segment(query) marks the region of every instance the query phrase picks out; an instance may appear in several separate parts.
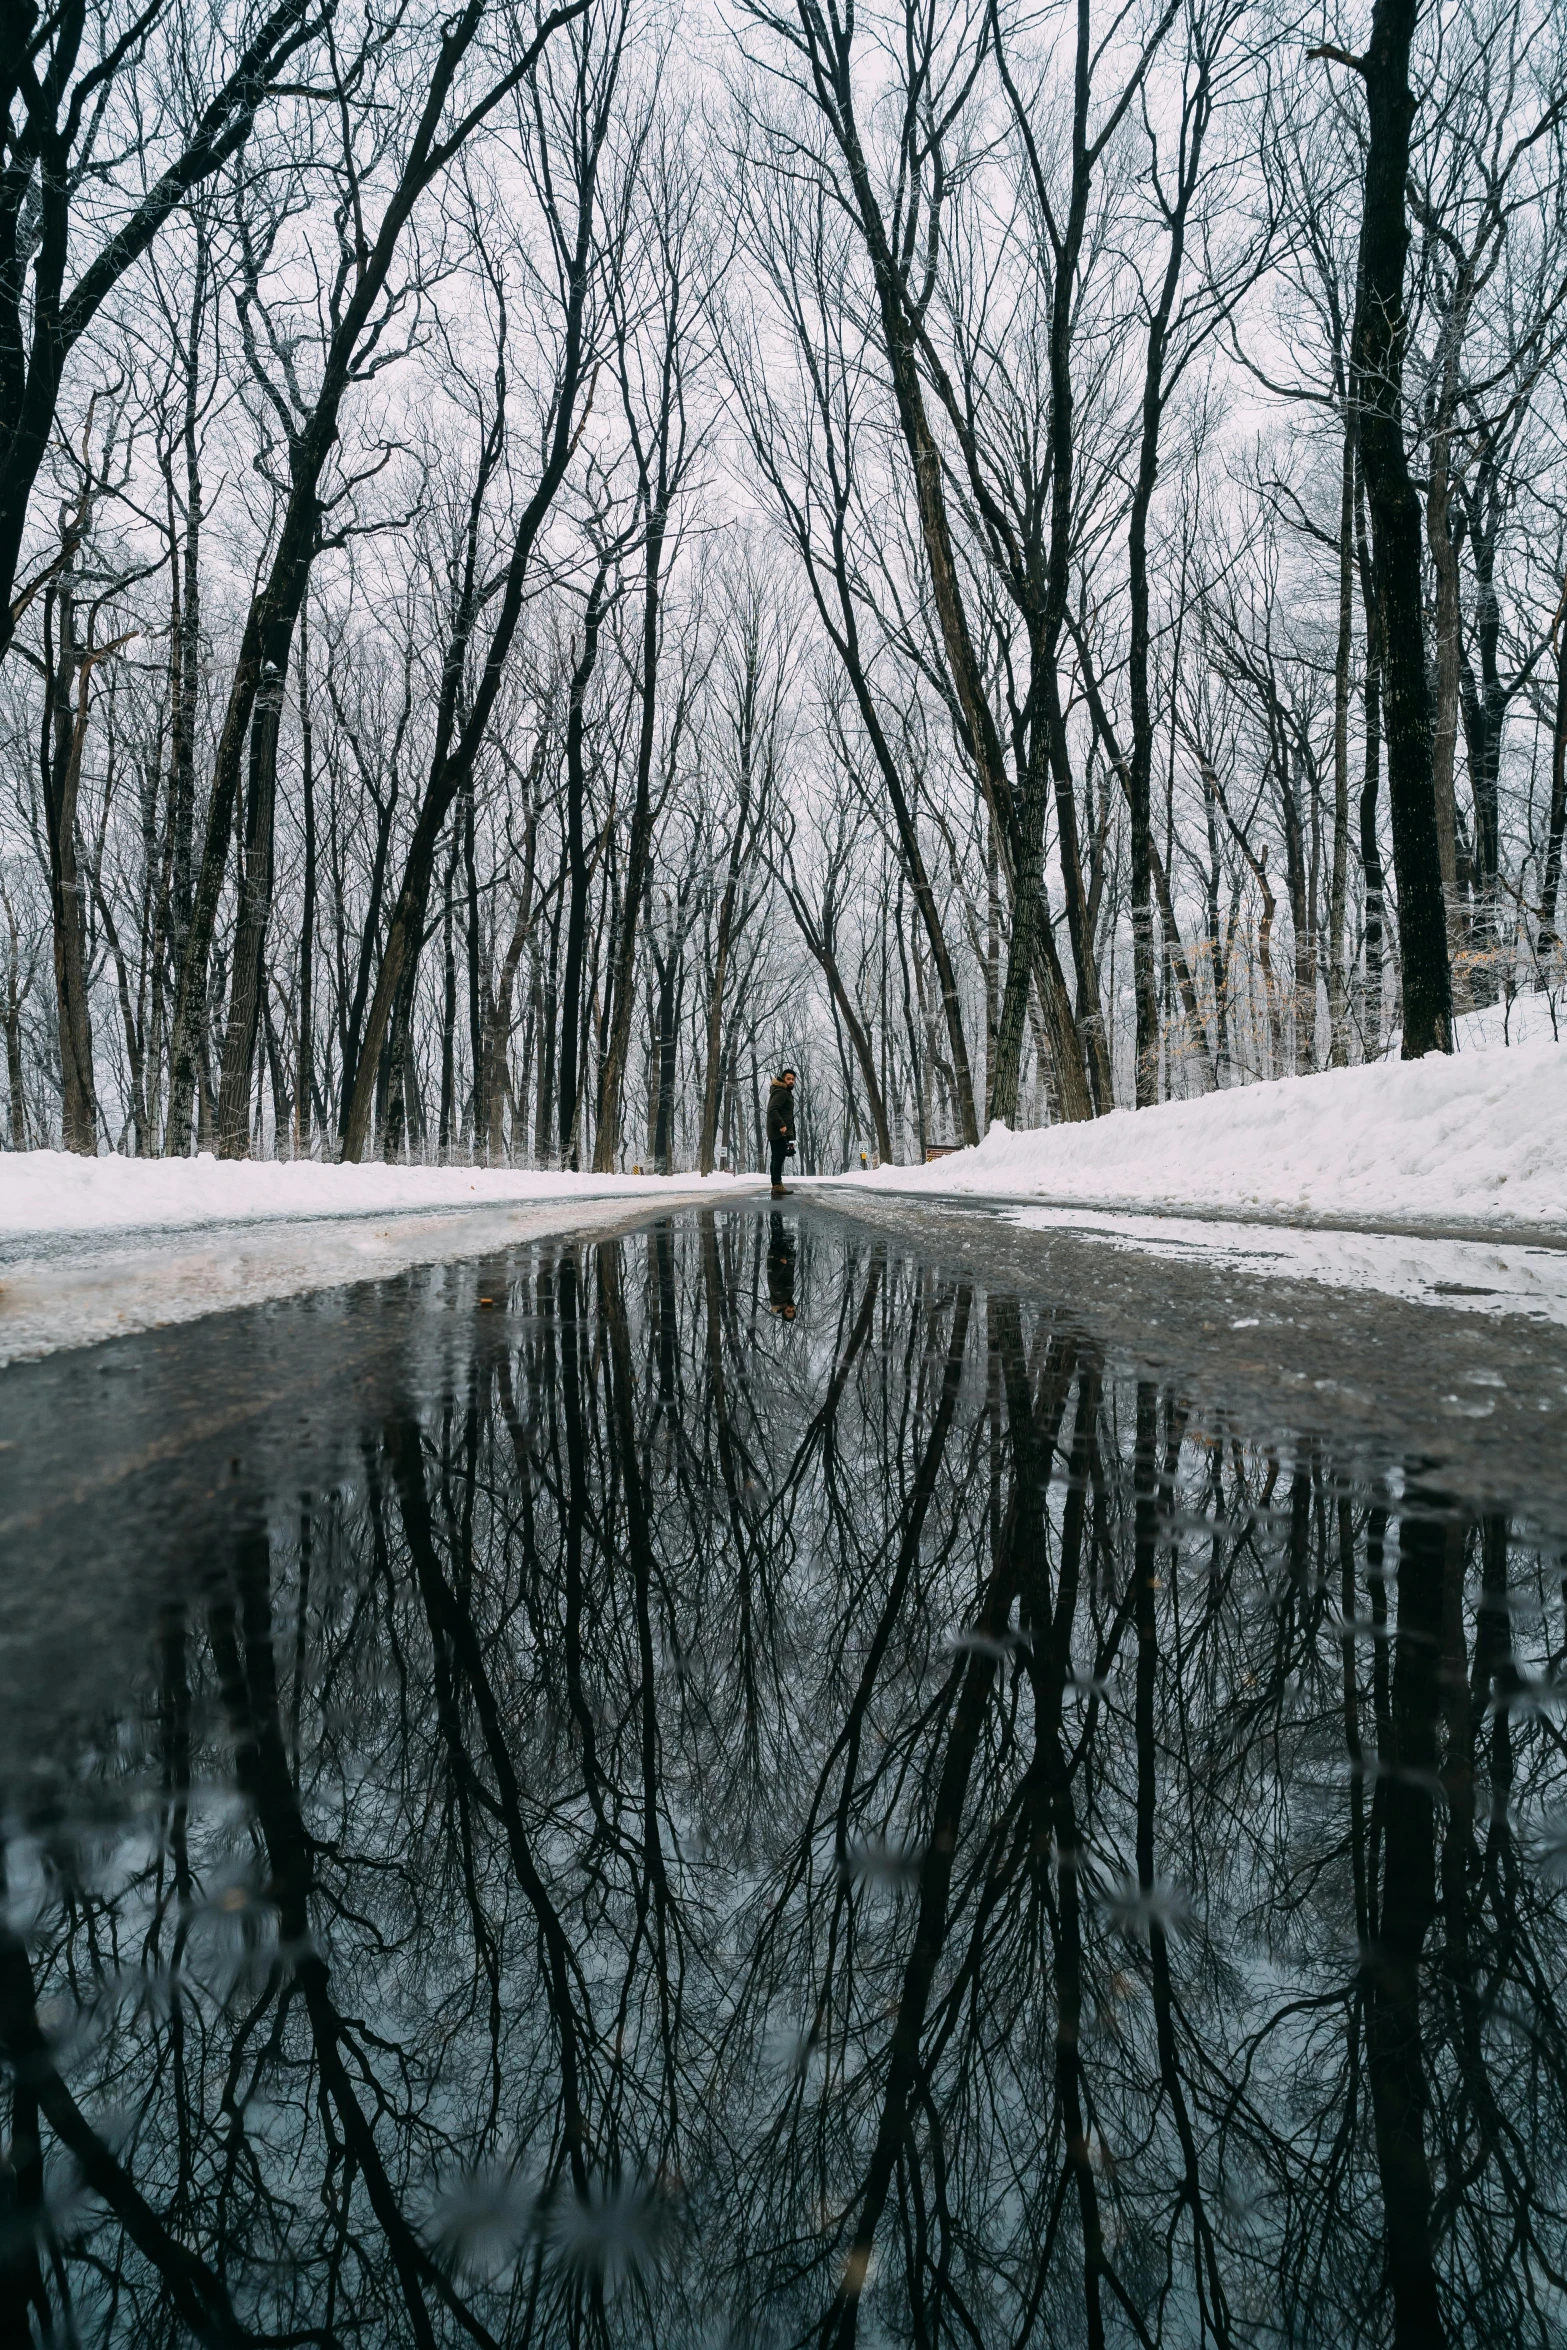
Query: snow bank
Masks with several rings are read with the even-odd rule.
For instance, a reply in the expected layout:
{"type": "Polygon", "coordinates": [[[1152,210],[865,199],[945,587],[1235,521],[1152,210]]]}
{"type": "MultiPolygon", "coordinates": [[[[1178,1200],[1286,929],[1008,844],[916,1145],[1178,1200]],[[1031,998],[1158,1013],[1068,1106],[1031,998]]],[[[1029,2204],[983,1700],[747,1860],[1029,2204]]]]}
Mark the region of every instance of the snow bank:
{"type": "Polygon", "coordinates": [[[745,1179],[576,1177],[449,1169],[347,1168],[294,1165],[89,1161],[35,1153],[0,1161],[0,1364],[267,1302],[473,1257],[500,1257],[521,1244],[570,1234],[587,1239],[632,1227],[650,1210],[741,1197],[745,1179]]]}
{"type": "Polygon", "coordinates": [[[446,1210],[645,1197],[650,1205],[680,1195],[711,1196],[742,1188],[746,1178],[595,1176],[458,1167],[345,1166],[309,1162],[220,1162],[210,1155],[177,1160],[88,1159],[62,1152],[0,1154],[0,1236],[157,1229],[323,1217],[377,1217],[412,1210],[446,1210]]]}
{"type": "Polygon", "coordinates": [[[1207,1213],[1567,1230],[1567,1046],[1539,1038],[1407,1063],[1387,1062],[1278,1081],[1081,1124],[1014,1133],[996,1124],[981,1145],[918,1168],[884,1168],[843,1181],[939,1196],[986,1196],[1108,1208],[1158,1208],[1207,1213]]]}

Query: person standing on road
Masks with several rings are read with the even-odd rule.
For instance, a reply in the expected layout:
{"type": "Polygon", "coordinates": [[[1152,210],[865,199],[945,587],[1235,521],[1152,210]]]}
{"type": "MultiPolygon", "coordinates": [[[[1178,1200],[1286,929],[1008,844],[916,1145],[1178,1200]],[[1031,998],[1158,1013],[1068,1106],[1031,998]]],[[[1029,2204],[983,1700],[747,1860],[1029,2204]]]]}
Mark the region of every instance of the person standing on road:
{"type": "Polygon", "coordinates": [[[795,1148],[794,1092],[795,1071],[785,1068],[772,1080],[766,1115],[766,1131],[769,1146],[772,1194],[776,1197],[784,1196],[783,1176],[785,1159],[795,1148]]]}

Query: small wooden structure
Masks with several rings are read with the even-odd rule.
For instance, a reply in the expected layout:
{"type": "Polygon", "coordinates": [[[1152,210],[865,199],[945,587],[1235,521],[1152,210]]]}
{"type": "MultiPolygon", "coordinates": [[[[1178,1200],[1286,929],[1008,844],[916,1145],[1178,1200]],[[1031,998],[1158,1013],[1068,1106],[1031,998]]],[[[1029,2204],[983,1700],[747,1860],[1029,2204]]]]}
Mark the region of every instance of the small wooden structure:
{"type": "Polygon", "coordinates": [[[926,1164],[956,1153],[964,1146],[953,1143],[927,1143],[924,1154],[926,1164]]]}

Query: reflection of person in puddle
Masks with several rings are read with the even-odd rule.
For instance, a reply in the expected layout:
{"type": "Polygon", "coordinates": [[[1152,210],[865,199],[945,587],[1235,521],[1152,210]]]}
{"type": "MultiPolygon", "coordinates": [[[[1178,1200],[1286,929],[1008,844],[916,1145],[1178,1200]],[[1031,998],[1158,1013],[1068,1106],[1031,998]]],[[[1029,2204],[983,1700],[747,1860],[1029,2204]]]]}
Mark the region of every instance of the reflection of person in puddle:
{"type": "Polygon", "coordinates": [[[795,1287],[796,1246],[793,1231],[786,1227],[782,1216],[775,1212],[770,1215],[770,1230],[766,1261],[770,1311],[791,1323],[796,1318],[795,1287]]]}

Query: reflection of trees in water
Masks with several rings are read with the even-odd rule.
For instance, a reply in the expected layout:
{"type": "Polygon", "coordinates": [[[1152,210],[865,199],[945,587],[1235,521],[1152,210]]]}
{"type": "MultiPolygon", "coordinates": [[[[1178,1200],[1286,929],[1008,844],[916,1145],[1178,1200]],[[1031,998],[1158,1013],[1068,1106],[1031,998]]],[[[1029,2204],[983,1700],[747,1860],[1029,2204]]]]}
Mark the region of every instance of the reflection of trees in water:
{"type": "Polygon", "coordinates": [[[74,1810],[13,1826],[0,1989],[12,2101],[1,2316],[14,2338],[409,2343],[584,2341],[1230,2342],[1546,2341],[1561,2325],[1563,1865],[1547,1824],[1563,1769],[1555,1700],[1562,1593],[1529,1543],[1419,1492],[1343,1491],[1326,1459],[1253,1450],[1163,1388],[1120,1381],[1050,1316],[804,1229],[808,1323],[772,1320],[760,1223],[711,1221],[526,1260],[418,1412],[360,1431],[357,1483],[249,1530],[156,1628],[146,1703],[106,1729],[74,1810]]]}

